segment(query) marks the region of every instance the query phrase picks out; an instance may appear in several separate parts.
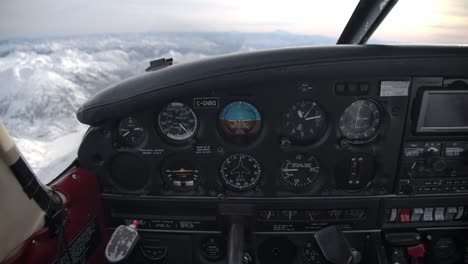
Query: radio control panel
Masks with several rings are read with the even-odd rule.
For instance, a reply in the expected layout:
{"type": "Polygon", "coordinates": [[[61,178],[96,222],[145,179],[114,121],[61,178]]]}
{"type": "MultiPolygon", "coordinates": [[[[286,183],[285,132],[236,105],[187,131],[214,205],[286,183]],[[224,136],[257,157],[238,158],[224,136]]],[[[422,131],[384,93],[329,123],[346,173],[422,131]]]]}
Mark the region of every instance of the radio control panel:
{"type": "Polygon", "coordinates": [[[402,160],[400,175],[398,194],[422,194],[445,193],[463,193],[468,192],[468,142],[464,141],[449,141],[445,142],[439,141],[429,141],[427,142],[406,142],[403,147],[402,160]]]}

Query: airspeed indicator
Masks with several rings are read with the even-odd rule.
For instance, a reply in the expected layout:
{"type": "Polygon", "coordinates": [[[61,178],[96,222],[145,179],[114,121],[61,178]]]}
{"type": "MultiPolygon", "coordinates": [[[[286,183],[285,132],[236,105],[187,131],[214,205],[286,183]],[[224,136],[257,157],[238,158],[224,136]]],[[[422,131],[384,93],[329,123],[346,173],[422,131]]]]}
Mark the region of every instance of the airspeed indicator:
{"type": "Polygon", "coordinates": [[[172,102],[164,107],[159,114],[157,121],[158,127],[164,136],[171,140],[176,141],[184,141],[192,138],[195,134],[198,127],[198,121],[196,116],[192,109],[188,106],[184,104],[177,102],[172,102]]]}

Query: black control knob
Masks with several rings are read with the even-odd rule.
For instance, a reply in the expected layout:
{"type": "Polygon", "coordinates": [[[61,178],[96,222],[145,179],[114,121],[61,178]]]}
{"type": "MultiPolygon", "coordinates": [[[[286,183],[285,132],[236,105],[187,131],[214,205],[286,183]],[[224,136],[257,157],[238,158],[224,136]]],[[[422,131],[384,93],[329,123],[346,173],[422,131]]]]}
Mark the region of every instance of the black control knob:
{"type": "Polygon", "coordinates": [[[434,158],[433,160],[432,158],[431,165],[432,169],[436,172],[442,172],[446,170],[447,166],[446,161],[440,158],[434,158]]]}
{"type": "Polygon", "coordinates": [[[404,194],[412,194],[414,191],[413,186],[409,184],[405,184],[401,186],[401,192],[404,194]]]}

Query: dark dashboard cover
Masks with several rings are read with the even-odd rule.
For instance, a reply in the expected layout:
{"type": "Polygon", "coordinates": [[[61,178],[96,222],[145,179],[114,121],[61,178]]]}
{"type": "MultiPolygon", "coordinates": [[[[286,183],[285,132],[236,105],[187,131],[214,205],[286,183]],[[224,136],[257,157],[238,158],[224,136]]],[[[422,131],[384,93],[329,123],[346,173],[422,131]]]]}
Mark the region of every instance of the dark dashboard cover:
{"type": "Polygon", "coordinates": [[[170,88],[200,81],[224,76],[270,69],[309,65],[331,64],[349,62],[377,61],[386,62],[390,60],[397,60],[403,62],[415,59],[454,58],[460,59],[468,55],[468,48],[460,46],[403,46],[369,45],[362,46],[356,45],[339,45],[335,46],[325,46],[290,48],[225,55],[173,66],[153,72],[143,74],[118,83],[105,89],[86,102],[77,112],[77,119],[85,124],[96,125],[109,118],[114,117],[130,105],[148,105],[158,96],[155,92],[170,88]]]}

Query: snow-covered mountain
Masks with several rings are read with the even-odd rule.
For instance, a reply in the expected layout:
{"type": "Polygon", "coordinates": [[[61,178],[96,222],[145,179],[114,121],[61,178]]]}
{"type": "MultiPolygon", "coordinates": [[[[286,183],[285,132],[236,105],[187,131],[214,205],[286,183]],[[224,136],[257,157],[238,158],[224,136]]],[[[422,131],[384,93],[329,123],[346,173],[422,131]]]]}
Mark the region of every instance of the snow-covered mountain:
{"type": "Polygon", "coordinates": [[[294,35],[284,32],[272,33],[162,33],[101,35],[0,41],[0,117],[14,138],[21,151],[43,182],[48,182],[57,176],[76,156],[76,151],[86,127],[77,121],[75,115],[77,108],[98,91],[115,82],[143,72],[151,60],[163,57],[172,58],[178,63],[190,61],[221,54],[279,47],[321,44],[333,44],[336,39],[319,36],[294,35]]]}

